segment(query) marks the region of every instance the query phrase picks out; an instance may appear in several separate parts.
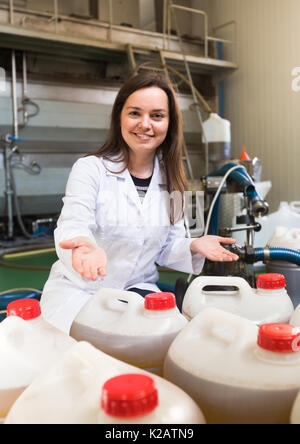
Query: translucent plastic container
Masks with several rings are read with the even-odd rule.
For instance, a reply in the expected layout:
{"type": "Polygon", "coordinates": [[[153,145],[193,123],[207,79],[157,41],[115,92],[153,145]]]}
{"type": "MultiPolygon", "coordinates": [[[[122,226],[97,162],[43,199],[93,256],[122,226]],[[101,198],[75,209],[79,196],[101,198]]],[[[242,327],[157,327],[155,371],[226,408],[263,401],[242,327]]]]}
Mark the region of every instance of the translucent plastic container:
{"type": "Polygon", "coordinates": [[[76,341],[53,327],[42,319],[39,301],[33,299],[24,299],[10,303],[7,308],[7,318],[0,325],[0,416],[2,422],[14,402],[28,385],[43,371],[62,357],[62,356],[76,341]]]}
{"type": "Polygon", "coordinates": [[[172,293],[157,293],[149,294],[145,298],[133,292],[110,289],[102,289],[90,299],[77,316],[71,328],[70,335],[77,340],[89,342],[102,351],[118,359],[151,372],[161,375],[165,356],[171,343],[182,328],[186,325],[187,321],[177,308],[175,297],[172,293]]]}
{"type": "Polygon", "coordinates": [[[261,223],[262,229],[257,233],[255,233],[254,242],[254,248],[262,248],[269,244],[269,240],[274,236],[278,227],[284,227],[290,229],[295,229],[300,228],[300,202],[298,201],[291,202],[289,203],[284,201],[279,204],[278,210],[268,215],[261,218],[257,218],[257,222],[261,223]]]}
{"type": "Polygon", "coordinates": [[[295,310],[290,319],[290,324],[300,328],[300,305],[298,305],[298,306],[295,310]]]}
{"type": "Polygon", "coordinates": [[[182,314],[189,320],[193,318],[201,311],[206,308],[211,307],[217,308],[246,318],[260,325],[265,323],[276,322],[288,323],[294,310],[292,302],[285,288],[286,283],[283,275],[279,274],[267,274],[260,275],[257,279],[257,289],[252,289],[246,280],[238,277],[224,276],[201,276],[195,279],[188,288],[183,301],[182,314]],[[204,291],[206,286],[216,286],[225,287],[223,291],[204,291]],[[231,289],[231,291],[226,290],[226,287],[231,289]],[[237,287],[236,291],[231,287],[237,287]]]}
{"type": "Polygon", "coordinates": [[[85,342],[80,342],[70,349],[66,354],[63,359],[33,382],[23,393],[15,403],[7,417],[5,424],[131,424],[135,423],[154,424],[205,424],[204,416],[194,400],[179,388],[160,377],[124,363],[111,357],[85,342]]]}
{"type": "Polygon", "coordinates": [[[195,317],[176,338],[169,349],[164,368],[164,377],[183,389],[200,405],[208,423],[225,424],[288,424],[292,407],[300,386],[300,329],[290,325],[277,323],[265,324],[259,327],[247,319],[213,308],[208,308],[195,317]]]}
{"type": "Polygon", "coordinates": [[[292,410],[290,419],[290,423],[293,425],[299,425],[300,423],[300,391],[299,391],[294,403],[292,410]]]}
{"type": "MultiPolygon", "coordinates": [[[[285,276],[287,287],[286,288],[295,308],[300,304],[300,266],[288,261],[271,260],[266,262],[266,271],[273,273],[281,273],[285,276]]],[[[300,228],[289,228],[280,226],[275,229],[274,235],[268,240],[268,246],[274,248],[282,248],[300,251],[300,228]]]]}

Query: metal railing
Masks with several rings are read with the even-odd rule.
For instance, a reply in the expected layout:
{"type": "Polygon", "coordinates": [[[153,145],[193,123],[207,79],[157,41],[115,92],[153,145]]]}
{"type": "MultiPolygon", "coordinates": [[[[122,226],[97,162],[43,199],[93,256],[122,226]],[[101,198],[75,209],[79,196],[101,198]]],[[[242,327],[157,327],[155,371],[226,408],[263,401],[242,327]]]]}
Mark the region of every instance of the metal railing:
{"type": "Polygon", "coordinates": [[[225,23],[213,28],[213,32],[215,32],[226,27],[231,26],[234,28],[233,35],[233,39],[229,40],[209,35],[209,27],[208,16],[206,12],[202,10],[179,5],[169,1],[170,0],[164,0],[164,12],[163,25],[164,45],[164,49],[166,49],[166,35],[168,40],[168,49],[170,48],[171,26],[172,18],[172,14],[175,10],[189,12],[193,14],[197,14],[203,16],[204,26],[203,40],[204,42],[204,55],[206,59],[209,55],[209,42],[214,42],[219,43],[236,45],[237,37],[237,23],[233,20],[229,22],[225,23]]]}
{"type": "MultiPolygon", "coordinates": [[[[218,42],[235,45],[237,39],[236,22],[232,21],[225,23],[213,28],[214,32],[225,28],[231,26],[234,28],[232,40],[228,40],[209,35],[209,25],[208,16],[205,11],[172,3],[167,0],[163,0],[163,32],[162,30],[163,38],[163,50],[170,49],[170,44],[171,38],[177,38],[171,35],[172,19],[172,13],[175,10],[186,12],[199,15],[203,17],[204,25],[203,39],[204,43],[204,55],[206,59],[209,55],[209,42],[218,42]]],[[[113,0],[107,0],[108,4],[108,21],[101,21],[95,18],[93,21],[93,25],[99,24],[107,26],[107,41],[112,43],[113,30],[119,26],[114,24],[114,9],[113,0]]],[[[59,13],[59,2],[62,0],[53,0],[53,14],[50,12],[43,12],[42,15],[47,15],[54,24],[54,32],[59,35],[59,23],[61,16],[59,13]]],[[[11,25],[15,25],[15,9],[14,0],[9,0],[9,22],[11,25]]],[[[83,19],[75,19],[82,22],[83,19]]]]}

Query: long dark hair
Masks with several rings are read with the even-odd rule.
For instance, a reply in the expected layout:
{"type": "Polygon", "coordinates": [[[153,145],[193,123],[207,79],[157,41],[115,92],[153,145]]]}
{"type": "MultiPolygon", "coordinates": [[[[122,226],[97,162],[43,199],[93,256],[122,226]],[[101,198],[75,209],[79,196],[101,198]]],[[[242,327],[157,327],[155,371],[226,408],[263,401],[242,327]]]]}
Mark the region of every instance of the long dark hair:
{"type": "Polygon", "coordinates": [[[89,154],[118,162],[124,162],[125,166],[123,171],[128,167],[129,161],[129,149],[122,136],[120,119],[123,108],[129,96],[138,90],[145,88],[154,86],[163,90],[168,95],[169,115],[169,125],[167,134],[165,140],[157,149],[157,154],[160,154],[161,161],[166,177],[168,192],[179,191],[183,197],[186,186],[186,178],[182,160],[182,146],[183,140],[182,117],[174,90],[168,78],[159,72],[147,70],[131,77],[121,88],[115,100],[112,111],[110,128],[108,137],[105,143],[97,152],[89,154]]]}

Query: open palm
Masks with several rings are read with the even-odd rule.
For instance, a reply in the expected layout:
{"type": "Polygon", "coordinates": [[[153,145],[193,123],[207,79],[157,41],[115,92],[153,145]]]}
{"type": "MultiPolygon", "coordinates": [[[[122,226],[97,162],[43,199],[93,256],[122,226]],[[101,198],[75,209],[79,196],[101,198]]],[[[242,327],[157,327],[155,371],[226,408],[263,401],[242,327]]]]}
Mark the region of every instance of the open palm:
{"type": "Polygon", "coordinates": [[[106,276],[107,258],[106,254],[104,250],[93,243],[92,243],[90,239],[85,237],[77,237],[64,241],[60,242],[60,247],[64,249],[72,249],[72,265],[75,270],[86,279],[96,281],[99,275],[103,277],[106,276]]]}

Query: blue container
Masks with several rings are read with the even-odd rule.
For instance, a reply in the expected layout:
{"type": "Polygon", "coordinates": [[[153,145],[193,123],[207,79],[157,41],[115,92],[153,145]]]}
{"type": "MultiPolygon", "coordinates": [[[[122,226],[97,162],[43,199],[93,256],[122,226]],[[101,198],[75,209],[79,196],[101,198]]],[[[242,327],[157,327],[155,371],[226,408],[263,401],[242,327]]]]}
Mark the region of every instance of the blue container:
{"type": "MultiPolygon", "coordinates": [[[[35,299],[40,300],[41,296],[41,294],[34,292],[25,292],[27,293],[23,293],[9,294],[0,296],[0,311],[6,310],[8,304],[14,301],[21,299],[35,299]]],[[[6,314],[4,313],[0,315],[0,322],[1,322],[6,318],[6,314]]]]}

